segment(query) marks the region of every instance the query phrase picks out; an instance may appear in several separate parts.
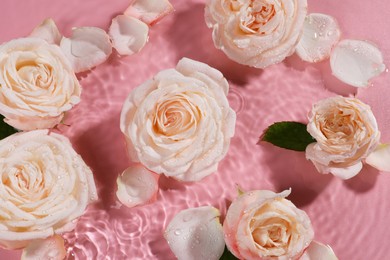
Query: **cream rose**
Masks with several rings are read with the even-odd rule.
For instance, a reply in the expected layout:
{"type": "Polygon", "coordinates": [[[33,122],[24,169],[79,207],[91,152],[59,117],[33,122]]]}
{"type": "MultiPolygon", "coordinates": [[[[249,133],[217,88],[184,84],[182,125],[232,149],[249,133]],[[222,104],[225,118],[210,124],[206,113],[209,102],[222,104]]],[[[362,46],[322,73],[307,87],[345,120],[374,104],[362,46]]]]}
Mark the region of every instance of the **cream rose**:
{"type": "Polygon", "coordinates": [[[76,224],[75,220],[83,214],[89,202],[96,199],[96,189],[91,171],[80,157],[73,149],[67,138],[58,134],[50,133],[46,130],[37,130],[28,132],[14,134],[0,141],[0,172],[1,176],[0,191],[0,246],[10,249],[25,247],[30,242],[36,239],[42,239],[71,230],[76,224]]]}
{"type": "Polygon", "coordinates": [[[280,62],[293,53],[301,35],[306,14],[307,14],[307,0],[209,0],[206,6],[205,13],[205,17],[208,27],[213,29],[212,37],[216,48],[220,49],[231,59],[239,63],[259,68],[264,68],[270,65],[280,62]]]}
{"type": "Polygon", "coordinates": [[[294,204],[285,198],[290,194],[289,190],[277,194],[271,191],[263,190],[246,192],[233,201],[227,212],[223,227],[225,235],[225,241],[228,248],[237,258],[249,260],[254,259],[284,260],[297,259],[301,256],[312,240],[314,235],[309,217],[305,212],[296,208],[294,204]]]}
{"type": "Polygon", "coordinates": [[[307,127],[308,132],[318,141],[309,145],[306,149],[306,157],[313,162],[320,173],[331,173],[341,178],[346,179],[350,178],[359,173],[362,168],[362,160],[366,158],[379,144],[380,134],[376,120],[369,106],[354,98],[349,98],[338,96],[319,101],[314,105],[309,117],[309,123],[307,127]]]}
{"type": "Polygon", "coordinates": [[[136,162],[140,162],[149,170],[167,175],[183,181],[197,181],[217,170],[218,162],[226,155],[235,126],[235,113],[229,106],[226,96],[228,92],[228,83],[220,72],[203,63],[184,58],[180,60],[175,69],[164,70],[132,91],[124,103],[121,115],[120,124],[121,130],[126,136],[130,158],[136,162]]]}
{"type": "Polygon", "coordinates": [[[61,51],[59,47],[37,38],[21,38],[6,43],[0,46],[0,114],[4,115],[6,122],[16,128],[22,130],[30,130],[46,128],[50,128],[58,124],[64,116],[64,112],[69,110],[80,101],[81,88],[69,62],[61,51]]]}

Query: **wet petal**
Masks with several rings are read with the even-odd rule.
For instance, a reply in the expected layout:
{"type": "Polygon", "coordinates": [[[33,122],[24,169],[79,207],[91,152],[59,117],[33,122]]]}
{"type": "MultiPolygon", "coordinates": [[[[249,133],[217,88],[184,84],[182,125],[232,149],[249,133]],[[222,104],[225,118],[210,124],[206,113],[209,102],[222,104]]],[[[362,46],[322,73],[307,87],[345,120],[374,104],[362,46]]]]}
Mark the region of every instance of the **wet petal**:
{"type": "Polygon", "coordinates": [[[44,40],[49,43],[59,45],[61,40],[62,36],[57,27],[53,19],[49,18],[44,20],[41,24],[34,28],[29,37],[39,38],[44,40]]]}
{"type": "Polygon", "coordinates": [[[344,180],[349,179],[355,176],[361,171],[362,167],[362,163],[360,162],[356,164],[349,167],[341,168],[329,168],[329,171],[334,175],[344,180]]]}
{"type": "Polygon", "coordinates": [[[365,162],[375,168],[379,170],[379,171],[390,172],[390,144],[381,144],[366,158],[365,162]]]}
{"type": "Polygon", "coordinates": [[[331,54],[330,61],[331,68],[333,75],[343,82],[356,87],[364,87],[368,86],[371,79],[381,73],[385,70],[385,66],[383,63],[383,58],[382,54],[378,48],[369,42],[357,40],[343,40],[336,45],[331,54]]]}
{"type": "Polygon", "coordinates": [[[113,43],[113,47],[117,50],[119,54],[124,55],[130,55],[139,52],[145,45],[148,39],[149,26],[143,22],[133,17],[128,16],[124,15],[119,15],[113,19],[109,30],[109,34],[111,38],[113,43]]]}
{"type": "Polygon", "coordinates": [[[316,241],[312,241],[312,242],[301,257],[300,260],[338,260],[338,259],[332,249],[329,245],[325,245],[316,241]]]}
{"type": "Polygon", "coordinates": [[[124,13],[126,15],[135,17],[147,24],[151,26],[159,21],[174,10],[172,4],[167,0],[135,0],[128,8],[124,13]]]}
{"type": "Polygon", "coordinates": [[[66,255],[66,252],[64,244],[64,240],[60,235],[55,235],[44,240],[36,240],[32,242],[23,250],[21,258],[23,260],[39,260],[43,259],[60,260],[64,259],[66,255]]]}
{"type": "Polygon", "coordinates": [[[141,165],[136,165],[128,168],[117,178],[117,182],[118,188],[116,194],[118,198],[121,203],[128,207],[132,207],[144,204],[152,200],[155,198],[158,190],[158,185],[157,181],[158,179],[158,175],[148,170],[141,165]]]}
{"type": "Polygon", "coordinates": [[[196,260],[203,259],[218,260],[223,253],[225,245],[222,227],[219,221],[220,212],[216,208],[209,206],[187,209],[180,212],[174,217],[168,225],[165,231],[164,236],[176,257],[180,260],[196,260]]]}
{"type": "Polygon", "coordinates": [[[328,15],[323,14],[319,13],[312,13],[307,16],[304,23],[303,29],[303,33],[299,42],[296,48],[296,52],[299,57],[303,60],[310,62],[318,62],[324,60],[329,57],[333,46],[339,41],[341,33],[337,22],[334,18],[328,15]]]}
{"type": "Polygon", "coordinates": [[[81,27],[73,30],[72,36],[69,38],[63,37],[61,41],[60,46],[66,56],[70,61],[72,65],[75,72],[80,72],[88,70],[102,63],[107,60],[110,55],[112,51],[112,46],[109,37],[105,31],[99,28],[93,27],[81,27]]]}

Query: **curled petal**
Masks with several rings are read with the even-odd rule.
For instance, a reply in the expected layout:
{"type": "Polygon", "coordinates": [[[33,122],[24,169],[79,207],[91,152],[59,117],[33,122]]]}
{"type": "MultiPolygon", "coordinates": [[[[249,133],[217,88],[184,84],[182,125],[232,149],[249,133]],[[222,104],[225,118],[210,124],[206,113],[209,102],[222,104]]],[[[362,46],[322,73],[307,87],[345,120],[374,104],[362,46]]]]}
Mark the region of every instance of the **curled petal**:
{"type": "Polygon", "coordinates": [[[365,162],[375,168],[379,170],[379,171],[390,172],[390,145],[388,144],[381,144],[366,158],[365,162]]]}
{"type": "Polygon", "coordinates": [[[300,260],[338,260],[338,259],[332,249],[329,245],[325,245],[316,241],[312,241],[308,248],[306,249],[305,253],[301,256],[300,260]]]}
{"type": "Polygon", "coordinates": [[[359,162],[356,164],[348,167],[342,168],[329,168],[330,173],[344,180],[349,179],[355,176],[361,171],[362,167],[363,166],[361,162],[359,162]]]}
{"type": "Polygon", "coordinates": [[[180,212],[174,217],[168,225],[165,231],[164,236],[176,257],[180,260],[195,260],[204,259],[217,260],[222,256],[225,245],[222,227],[219,221],[220,212],[216,208],[209,206],[187,209],[180,212]]]}
{"type": "Polygon", "coordinates": [[[118,198],[121,203],[128,207],[132,207],[146,203],[154,198],[155,198],[158,188],[157,175],[140,165],[127,168],[117,179],[118,190],[116,194],[118,198]]]}
{"type": "Polygon", "coordinates": [[[44,240],[36,240],[32,242],[23,250],[21,258],[23,260],[39,260],[43,259],[58,260],[63,260],[66,256],[66,252],[64,244],[64,240],[60,235],[55,235],[44,240]]]}
{"type": "Polygon", "coordinates": [[[136,18],[124,15],[117,15],[112,21],[111,25],[109,29],[109,34],[111,38],[113,43],[113,47],[117,50],[119,54],[124,55],[131,55],[140,51],[145,45],[148,39],[149,27],[145,23],[141,21],[136,18]]]}
{"type": "Polygon", "coordinates": [[[88,70],[102,63],[107,60],[110,55],[112,51],[112,46],[109,37],[105,31],[99,28],[93,27],[81,27],[73,30],[72,36],[69,38],[63,37],[60,43],[60,47],[72,64],[73,68],[76,73],[88,70]]]}
{"type": "Polygon", "coordinates": [[[54,44],[59,45],[61,40],[62,36],[57,27],[53,19],[49,18],[44,20],[41,24],[34,28],[30,35],[30,37],[38,38],[42,39],[51,44],[54,44]]]}
{"type": "Polygon", "coordinates": [[[328,15],[323,14],[319,13],[312,13],[307,16],[304,23],[303,29],[303,33],[299,42],[296,48],[296,52],[299,57],[303,60],[310,62],[318,62],[323,60],[329,57],[333,46],[339,41],[341,33],[337,22],[334,18],[328,15]]]}
{"type": "Polygon", "coordinates": [[[364,87],[368,86],[370,80],[381,73],[385,70],[385,66],[383,63],[383,58],[382,54],[378,48],[369,42],[358,40],[343,40],[336,45],[331,54],[330,61],[331,68],[333,75],[343,82],[356,87],[364,87]]]}
{"type": "Polygon", "coordinates": [[[151,26],[155,24],[167,15],[174,11],[173,7],[168,0],[135,0],[127,9],[124,13],[126,15],[135,17],[147,24],[151,26]]]}

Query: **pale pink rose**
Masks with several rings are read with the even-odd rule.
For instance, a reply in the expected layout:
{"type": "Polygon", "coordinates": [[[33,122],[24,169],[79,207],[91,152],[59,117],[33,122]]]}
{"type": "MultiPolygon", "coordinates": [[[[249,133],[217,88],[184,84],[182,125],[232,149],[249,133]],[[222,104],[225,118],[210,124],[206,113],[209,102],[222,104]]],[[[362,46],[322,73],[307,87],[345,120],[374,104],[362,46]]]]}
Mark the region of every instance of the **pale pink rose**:
{"type": "Polygon", "coordinates": [[[228,83],[220,72],[203,63],[184,58],[177,64],[176,68],[162,71],[132,91],[123,105],[120,122],[120,127],[126,138],[130,157],[134,162],[140,162],[151,171],[185,181],[197,181],[216,171],[218,164],[226,155],[235,126],[235,113],[230,107],[226,96],[228,92],[228,83]]]}
{"type": "Polygon", "coordinates": [[[212,37],[216,48],[220,49],[231,59],[239,63],[259,68],[263,68],[280,62],[290,55],[294,53],[297,44],[302,33],[303,25],[307,11],[307,0],[209,0],[206,5],[205,17],[208,27],[213,29],[212,37]]]}
{"type": "Polygon", "coordinates": [[[64,113],[69,110],[80,101],[81,88],[70,64],[58,46],[37,38],[22,38],[10,41],[0,46],[0,113],[4,116],[7,123],[20,130],[31,130],[55,127],[62,120],[64,113]]]}
{"type": "Polygon", "coordinates": [[[309,115],[309,122],[307,128],[308,132],[316,139],[316,142],[309,145],[306,149],[306,157],[313,162],[319,172],[324,173],[331,173],[341,178],[346,179],[350,178],[359,173],[362,168],[362,160],[366,158],[379,145],[380,134],[376,120],[369,106],[354,98],[349,98],[338,96],[322,100],[314,105],[309,115]]]}
{"type": "Polygon", "coordinates": [[[24,247],[34,240],[39,239],[45,239],[51,236],[72,230],[76,224],[76,219],[83,214],[88,204],[97,197],[95,184],[92,173],[82,159],[73,149],[67,138],[55,133],[51,133],[47,130],[36,130],[28,132],[14,134],[0,141],[0,181],[0,240],[0,246],[5,248],[12,249],[24,247]]]}
{"type": "Polygon", "coordinates": [[[299,258],[312,241],[314,234],[310,220],[306,213],[298,208],[290,201],[284,198],[290,194],[290,189],[277,194],[271,191],[263,190],[257,190],[244,193],[234,200],[228,209],[223,228],[225,235],[225,241],[228,248],[237,258],[249,260],[253,259],[282,260],[294,260],[299,258]]]}

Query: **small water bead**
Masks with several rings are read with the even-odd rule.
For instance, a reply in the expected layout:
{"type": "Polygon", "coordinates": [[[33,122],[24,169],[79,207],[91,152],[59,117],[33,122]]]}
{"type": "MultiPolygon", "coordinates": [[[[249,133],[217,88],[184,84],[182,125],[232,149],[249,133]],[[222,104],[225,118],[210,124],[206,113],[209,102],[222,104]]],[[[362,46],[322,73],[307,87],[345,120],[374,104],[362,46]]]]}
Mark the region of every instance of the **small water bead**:
{"type": "Polygon", "coordinates": [[[181,235],[181,230],[180,229],[176,229],[174,232],[175,235],[177,236],[181,235]]]}

